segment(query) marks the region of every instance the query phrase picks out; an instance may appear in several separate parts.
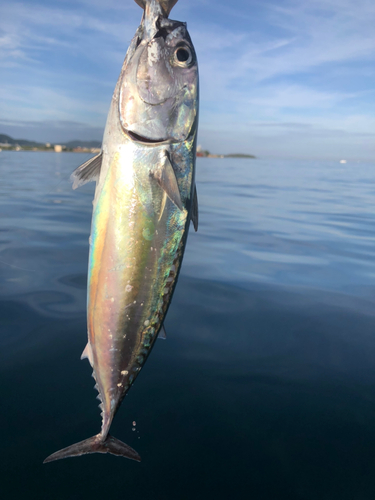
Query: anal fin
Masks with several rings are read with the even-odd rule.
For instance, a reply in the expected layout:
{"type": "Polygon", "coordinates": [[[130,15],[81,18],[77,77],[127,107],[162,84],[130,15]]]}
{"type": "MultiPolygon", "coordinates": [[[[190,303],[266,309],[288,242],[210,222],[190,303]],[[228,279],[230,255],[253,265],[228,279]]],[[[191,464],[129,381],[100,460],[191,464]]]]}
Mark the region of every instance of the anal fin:
{"type": "Polygon", "coordinates": [[[82,354],[80,359],[88,359],[92,367],[93,365],[93,357],[91,345],[88,342],[82,354]]]}

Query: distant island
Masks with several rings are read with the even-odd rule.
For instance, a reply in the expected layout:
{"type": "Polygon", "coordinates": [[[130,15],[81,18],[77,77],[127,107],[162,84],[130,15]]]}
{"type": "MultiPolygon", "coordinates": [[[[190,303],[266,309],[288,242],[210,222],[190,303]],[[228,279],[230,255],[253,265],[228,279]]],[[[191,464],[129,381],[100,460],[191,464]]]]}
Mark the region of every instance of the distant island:
{"type": "MultiPolygon", "coordinates": [[[[101,142],[97,141],[85,141],[75,140],[64,143],[55,144],[51,143],[42,143],[20,139],[16,139],[4,134],[0,134],[0,150],[25,151],[35,151],[64,152],[78,152],[99,153],[101,149],[101,142]]],[[[256,159],[254,155],[238,153],[226,154],[227,155],[213,154],[206,150],[203,150],[201,146],[197,146],[197,157],[214,158],[245,158],[256,159]]]]}
{"type": "Polygon", "coordinates": [[[198,157],[213,158],[247,158],[254,159],[257,157],[256,156],[248,154],[239,153],[235,153],[223,155],[217,154],[213,154],[206,150],[203,150],[201,146],[197,146],[197,152],[196,156],[198,157]]]}
{"type": "Polygon", "coordinates": [[[256,156],[248,154],[237,153],[234,153],[230,154],[224,155],[224,157],[231,158],[247,158],[256,159],[256,156]]]}

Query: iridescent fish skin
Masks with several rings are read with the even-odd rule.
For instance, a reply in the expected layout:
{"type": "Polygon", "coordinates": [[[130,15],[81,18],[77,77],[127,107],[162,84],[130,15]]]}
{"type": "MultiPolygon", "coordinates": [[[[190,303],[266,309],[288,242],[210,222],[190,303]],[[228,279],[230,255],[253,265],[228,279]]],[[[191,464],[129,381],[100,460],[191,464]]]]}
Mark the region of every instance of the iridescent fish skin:
{"type": "Polygon", "coordinates": [[[197,213],[195,183],[195,159],[198,116],[198,68],[194,48],[184,23],[169,20],[167,15],[177,0],[136,0],[146,11],[128,50],[112,100],[103,139],[102,153],[77,169],[74,176],[76,186],[94,178],[97,182],[94,200],[90,244],[87,309],[88,327],[88,344],[82,357],[89,357],[101,402],[102,414],[102,428],[98,435],[57,452],[46,459],[48,461],[95,452],[112,453],[140,461],[138,453],[108,434],[112,419],[147,358],[160,331],[172,297],[182,260],[191,218],[197,226],[197,213]]]}

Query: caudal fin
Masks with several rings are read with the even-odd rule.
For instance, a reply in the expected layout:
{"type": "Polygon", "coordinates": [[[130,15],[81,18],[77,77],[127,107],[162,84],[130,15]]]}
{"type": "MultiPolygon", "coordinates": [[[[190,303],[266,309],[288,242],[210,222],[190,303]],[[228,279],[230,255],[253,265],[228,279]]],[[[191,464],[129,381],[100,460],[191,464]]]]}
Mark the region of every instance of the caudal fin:
{"type": "MultiPolygon", "coordinates": [[[[177,2],[179,0],[157,0],[157,1],[161,6],[164,11],[167,15],[168,16],[173,7],[177,2]]],[[[144,9],[146,8],[147,3],[151,3],[151,0],[135,0],[136,3],[144,9]]]]}
{"type": "Polygon", "coordinates": [[[43,463],[47,463],[53,461],[65,458],[79,456],[86,454],[97,453],[107,453],[128,458],[140,462],[141,458],[136,451],[124,443],[112,436],[108,435],[105,441],[101,443],[100,434],[77,443],[54,453],[45,459],[43,463]]]}

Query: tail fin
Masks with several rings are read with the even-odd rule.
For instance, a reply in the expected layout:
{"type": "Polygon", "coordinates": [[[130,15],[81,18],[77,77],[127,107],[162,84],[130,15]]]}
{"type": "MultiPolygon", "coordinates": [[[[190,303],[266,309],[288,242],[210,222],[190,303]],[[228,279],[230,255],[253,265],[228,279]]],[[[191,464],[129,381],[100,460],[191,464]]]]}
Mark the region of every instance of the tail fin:
{"type": "Polygon", "coordinates": [[[124,443],[112,436],[108,435],[105,441],[101,443],[101,434],[90,438],[58,451],[46,458],[43,463],[46,463],[60,459],[94,453],[109,453],[114,455],[121,456],[140,462],[141,458],[136,451],[124,443]]]}
{"type": "MultiPolygon", "coordinates": [[[[170,13],[170,12],[175,4],[176,4],[178,0],[157,0],[160,5],[168,17],[170,13]]],[[[146,4],[151,2],[150,1],[152,0],[135,0],[135,1],[138,5],[144,9],[146,8],[146,4]]]]}

